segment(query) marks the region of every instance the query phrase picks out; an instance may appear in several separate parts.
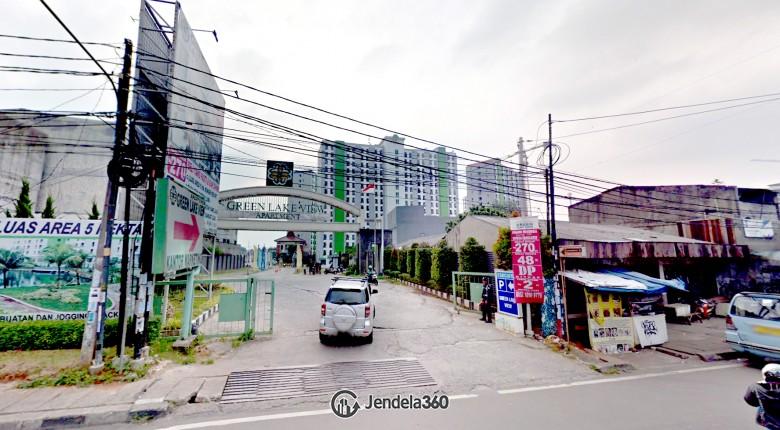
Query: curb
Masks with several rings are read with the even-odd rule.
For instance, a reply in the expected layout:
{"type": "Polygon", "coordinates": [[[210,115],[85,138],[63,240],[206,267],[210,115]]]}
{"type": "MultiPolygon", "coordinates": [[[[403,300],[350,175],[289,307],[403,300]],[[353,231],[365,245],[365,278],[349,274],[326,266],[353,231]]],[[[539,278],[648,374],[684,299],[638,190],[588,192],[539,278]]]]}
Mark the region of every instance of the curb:
{"type": "Polygon", "coordinates": [[[129,423],[131,418],[128,404],[101,406],[97,407],[43,412],[28,412],[0,416],[0,430],[37,429],[47,429],[65,427],[77,427],[129,423]]]}
{"type": "Polygon", "coordinates": [[[196,318],[191,321],[191,326],[198,326],[200,325],[213,315],[218,312],[219,304],[217,303],[210,308],[204,311],[196,318]]]}

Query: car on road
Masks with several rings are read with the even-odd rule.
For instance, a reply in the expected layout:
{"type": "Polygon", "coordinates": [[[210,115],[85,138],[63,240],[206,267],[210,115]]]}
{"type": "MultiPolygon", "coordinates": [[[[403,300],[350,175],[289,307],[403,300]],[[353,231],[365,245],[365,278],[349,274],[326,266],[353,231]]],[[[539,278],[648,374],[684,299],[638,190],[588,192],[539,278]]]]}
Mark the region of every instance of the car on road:
{"type": "Polygon", "coordinates": [[[376,308],[373,296],[379,291],[368,283],[366,279],[352,278],[334,278],[333,283],[328,290],[321,308],[321,315],[319,331],[320,342],[325,343],[330,339],[340,336],[348,336],[362,338],[368,343],[373,343],[374,319],[376,315],[376,308]]]}
{"type": "Polygon", "coordinates": [[[780,361],[780,294],[751,292],[743,292],[735,295],[730,303],[728,315],[726,319],[726,341],[735,351],[749,354],[752,358],[767,359],[780,361]]]}

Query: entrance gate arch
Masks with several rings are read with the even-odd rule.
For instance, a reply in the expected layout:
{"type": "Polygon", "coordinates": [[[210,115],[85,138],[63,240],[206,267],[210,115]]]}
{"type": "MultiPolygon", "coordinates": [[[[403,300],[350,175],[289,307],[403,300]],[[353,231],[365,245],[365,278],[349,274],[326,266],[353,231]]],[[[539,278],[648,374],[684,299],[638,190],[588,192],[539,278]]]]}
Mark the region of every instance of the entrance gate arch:
{"type": "Polygon", "coordinates": [[[231,230],[273,231],[345,232],[358,232],[363,220],[363,216],[361,208],[334,197],[298,188],[267,186],[256,186],[220,191],[219,196],[220,210],[217,223],[219,228],[231,230]],[[307,215],[312,215],[324,208],[306,203],[302,204],[299,200],[304,200],[327,205],[334,210],[342,210],[355,218],[355,222],[348,222],[325,220],[307,220],[307,215]],[[296,199],[296,204],[277,205],[273,207],[254,202],[241,202],[240,199],[247,199],[272,196],[296,199]]]}

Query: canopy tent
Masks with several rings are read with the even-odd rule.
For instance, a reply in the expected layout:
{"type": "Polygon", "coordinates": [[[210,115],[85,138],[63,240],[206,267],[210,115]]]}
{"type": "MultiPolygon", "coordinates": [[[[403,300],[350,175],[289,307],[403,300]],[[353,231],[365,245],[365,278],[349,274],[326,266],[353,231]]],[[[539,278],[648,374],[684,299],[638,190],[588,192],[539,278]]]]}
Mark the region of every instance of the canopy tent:
{"type": "Polygon", "coordinates": [[[649,295],[660,294],[671,288],[686,291],[684,282],[677,280],[672,281],[653,278],[640,273],[619,269],[604,270],[597,272],[593,272],[582,270],[568,270],[562,274],[568,279],[576,282],[596,291],[622,293],[636,293],[649,295]]]}

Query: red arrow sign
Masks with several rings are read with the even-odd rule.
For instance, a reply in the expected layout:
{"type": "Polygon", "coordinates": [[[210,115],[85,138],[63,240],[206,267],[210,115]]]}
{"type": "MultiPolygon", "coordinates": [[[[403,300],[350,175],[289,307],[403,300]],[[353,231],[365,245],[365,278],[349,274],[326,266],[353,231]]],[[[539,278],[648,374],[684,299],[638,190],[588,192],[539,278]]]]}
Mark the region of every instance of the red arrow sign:
{"type": "Polygon", "coordinates": [[[189,251],[192,252],[196,246],[198,240],[200,236],[200,231],[198,225],[196,216],[191,213],[191,218],[192,224],[188,224],[174,220],[174,239],[181,240],[191,241],[191,245],[189,251]]]}

